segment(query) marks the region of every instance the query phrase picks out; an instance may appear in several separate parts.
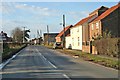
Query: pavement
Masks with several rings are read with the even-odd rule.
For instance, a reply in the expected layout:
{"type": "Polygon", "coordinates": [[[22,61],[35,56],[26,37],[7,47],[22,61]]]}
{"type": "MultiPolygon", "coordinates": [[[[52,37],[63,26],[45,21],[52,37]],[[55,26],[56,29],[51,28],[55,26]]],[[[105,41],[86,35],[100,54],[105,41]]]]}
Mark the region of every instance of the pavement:
{"type": "Polygon", "coordinates": [[[118,70],[117,70],[110,68],[105,67],[97,64],[86,61],[85,61],[81,59],[74,58],[68,55],[58,52],[55,50],[49,49],[42,46],[28,45],[30,46],[28,46],[19,52],[19,53],[14,59],[10,60],[10,61],[7,65],[3,67],[2,71],[0,73],[2,76],[3,80],[8,80],[12,79],[16,80],[21,79],[29,80],[32,79],[34,80],[39,79],[37,80],[43,79],[47,80],[48,79],[58,79],[63,80],[63,79],[67,80],[71,80],[76,78],[77,79],[79,80],[84,79],[84,80],[92,78],[92,80],[93,80],[93,78],[104,80],[105,79],[112,80],[117,80],[118,76],[118,70]]]}

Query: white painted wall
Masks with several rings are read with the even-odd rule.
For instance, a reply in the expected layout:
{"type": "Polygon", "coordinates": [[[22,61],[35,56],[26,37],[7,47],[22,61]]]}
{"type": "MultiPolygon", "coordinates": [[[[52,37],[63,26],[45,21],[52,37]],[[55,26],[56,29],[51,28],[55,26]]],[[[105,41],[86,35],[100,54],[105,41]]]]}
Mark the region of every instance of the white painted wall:
{"type": "Polygon", "coordinates": [[[82,25],[81,25],[74,27],[70,29],[71,40],[72,44],[72,49],[82,50],[82,25]],[[78,43],[78,36],[79,38],[79,46],[78,43]]]}
{"type": "Polygon", "coordinates": [[[71,36],[67,36],[66,38],[65,36],[66,43],[65,45],[67,49],[70,44],[72,45],[72,43],[71,36]]]}

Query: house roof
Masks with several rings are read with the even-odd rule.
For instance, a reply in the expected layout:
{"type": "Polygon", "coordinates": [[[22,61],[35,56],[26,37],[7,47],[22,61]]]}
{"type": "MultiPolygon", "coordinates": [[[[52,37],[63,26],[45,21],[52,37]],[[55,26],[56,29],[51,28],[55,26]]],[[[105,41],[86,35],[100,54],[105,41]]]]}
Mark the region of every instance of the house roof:
{"type": "Polygon", "coordinates": [[[79,25],[81,25],[86,22],[94,16],[96,16],[95,15],[91,16],[90,16],[83,19],[73,26],[75,27],[79,25]]]}
{"type": "Polygon", "coordinates": [[[109,7],[102,6],[93,11],[88,15],[90,15],[95,12],[101,9],[102,8],[107,8],[109,7]]]}
{"type": "MultiPolygon", "coordinates": [[[[56,36],[57,37],[61,37],[64,33],[64,29],[56,36]]],[[[72,25],[68,25],[70,26],[65,27],[65,32],[72,27],[72,25]]]]}
{"type": "Polygon", "coordinates": [[[120,7],[120,3],[110,8],[103,13],[94,20],[93,22],[96,21],[100,20],[106,17],[107,16],[119,7],[120,7]]]}

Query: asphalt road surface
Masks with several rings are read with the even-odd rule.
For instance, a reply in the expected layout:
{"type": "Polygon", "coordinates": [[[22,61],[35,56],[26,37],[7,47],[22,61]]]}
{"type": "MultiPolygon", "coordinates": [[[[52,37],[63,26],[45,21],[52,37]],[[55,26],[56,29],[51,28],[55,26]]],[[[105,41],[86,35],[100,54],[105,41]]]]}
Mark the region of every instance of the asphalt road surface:
{"type": "Polygon", "coordinates": [[[16,78],[16,79],[17,80],[17,78],[26,78],[25,79],[29,78],[28,80],[31,78],[37,79],[50,78],[61,79],[71,80],[73,78],[79,78],[79,80],[83,78],[85,79],[86,78],[118,78],[118,71],[113,69],[109,68],[93,63],[86,61],[81,60],[83,59],[76,59],[68,55],[66,55],[62,53],[58,52],[54,50],[48,49],[42,46],[29,46],[27,47],[19,52],[20,53],[3,68],[1,74],[3,79],[6,78],[13,79],[11,78],[16,78]]]}

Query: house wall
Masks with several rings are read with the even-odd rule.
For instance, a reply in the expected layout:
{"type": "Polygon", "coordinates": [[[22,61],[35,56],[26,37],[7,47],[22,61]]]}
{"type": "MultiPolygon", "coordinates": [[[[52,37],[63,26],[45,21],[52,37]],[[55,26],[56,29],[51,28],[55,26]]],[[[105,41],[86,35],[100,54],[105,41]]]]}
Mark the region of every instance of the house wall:
{"type": "Polygon", "coordinates": [[[82,25],[78,25],[78,26],[71,28],[71,33],[69,34],[71,34],[72,48],[73,49],[83,50],[82,49],[82,25]]]}
{"type": "Polygon", "coordinates": [[[120,25],[119,27],[120,21],[118,20],[119,18],[120,12],[119,14],[118,9],[117,9],[114,11],[106,17],[105,18],[101,20],[102,24],[102,29],[103,31],[107,30],[111,32],[112,37],[120,37],[119,30],[118,32],[120,25]]]}
{"type": "Polygon", "coordinates": [[[82,32],[83,36],[82,41],[84,42],[89,41],[89,34],[88,36],[89,32],[88,23],[86,23],[84,24],[82,30],[83,28],[82,32]]]}
{"type": "Polygon", "coordinates": [[[82,48],[83,48],[82,51],[85,52],[90,53],[90,46],[89,45],[87,46],[83,45],[82,48]]]}
{"type": "Polygon", "coordinates": [[[102,34],[101,29],[101,21],[95,21],[97,22],[93,22],[89,24],[90,32],[90,41],[95,38],[96,38],[100,35],[102,34]]]}
{"type": "Polygon", "coordinates": [[[67,49],[70,44],[72,45],[72,43],[71,36],[68,36],[65,38],[66,42],[65,46],[67,49]]]}

